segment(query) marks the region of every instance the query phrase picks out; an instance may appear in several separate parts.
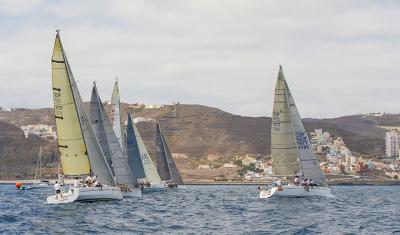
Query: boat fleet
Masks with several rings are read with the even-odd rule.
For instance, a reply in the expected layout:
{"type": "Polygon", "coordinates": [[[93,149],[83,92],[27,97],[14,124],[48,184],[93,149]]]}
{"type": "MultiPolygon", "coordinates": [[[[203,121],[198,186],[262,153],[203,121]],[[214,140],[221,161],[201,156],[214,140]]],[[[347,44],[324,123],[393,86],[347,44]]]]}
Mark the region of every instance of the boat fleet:
{"type": "MultiPolygon", "coordinates": [[[[152,192],[173,189],[184,184],[170,152],[160,123],[156,121],[156,135],[155,164],[133,120],[132,115],[128,113],[126,133],[122,127],[120,101],[118,81],[115,82],[111,100],[112,111],[107,115],[95,82],[93,86],[89,107],[84,104],[70,66],[62,44],[59,31],[57,31],[51,60],[52,74],[52,88],[59,155],[63,174],[68,177],[75,178],[74,186],[67,189],[62,188],[57,184],[56,194],[47,197],[47,203],[54,204],[77,202],[119,200],[126,198],[140,198],[143,192],[152,192]],[[89,176],[94,177],[97,182],[95,187],[79,183],[89,176]]],[[[275,89],[271,133],[271,151],[273,175],[277,177],[277,183],[259,188],[259,198],[284,197],[331,196],[330,189],[320,168],[318,160],[313,150],[291,93],[283,73],[282,66],[280,66],[275,89]],[[295,178],[309,179],[314,182],[311,187],[297,184],[295,178]]],[[[39,154],[38,167],[41,161],[41,154],[39,154]]],[[[41,183],[37,187],[45,186],[41,183]]]]}

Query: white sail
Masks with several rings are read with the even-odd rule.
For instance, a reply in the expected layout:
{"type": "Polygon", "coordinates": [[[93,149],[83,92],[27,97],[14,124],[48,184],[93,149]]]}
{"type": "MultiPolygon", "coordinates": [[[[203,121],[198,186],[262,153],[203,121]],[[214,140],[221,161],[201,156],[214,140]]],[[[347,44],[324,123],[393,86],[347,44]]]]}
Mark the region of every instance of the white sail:
{"type": "Polygon", "coordinates": [[[325,177],[320,168],[318,160],[312,148],[311,143],[308,137],[300,116],[289,88],[285,80],[285,84],[287,92],[288,102],[292,119],[293,128],[295,133],[295,138],[297,145],[298,156],[299,156],[302,172],[303,177],[308,179],[312,179],[316,183],[325,183],[325,177]]]}
{"type": "Polygon", "coordinates": [[[292,124],[292,121],[289,109],[287,97],[287,92],[285,84],[285,79],[281,68],[280,69],[277,80],[275,91],[273,110],[271,132],[271,147],[272,167],[273,175],[278,176],[293,176],[295,173],[300,171],[300,167],[296,144],[294,138],[294,132],[292,124]]]}
{"type": "Polygon", "coordinates": [[[110,168],[100,147],[91,125],[76,83],[61,43],[59,34],[57,31],[52,59],[52,66],[53,92],[55,109],[55,113],[59,148],[62,166],[64,173],[70,175],[77,175],[88,174],[90,171],[96,175],[101,183],[112,186],[117,185],[110,168]]]}
{"type": "Polygon", "coordinates": [[[153,162],[151,159],[146,146],[145,145],[135,124],[132,122],[133,123],[133,127],[136,138],[137,143],[145,174],[147,180],[148,180],[152,183],[156,184],[160,184],[161,183],[161,179],[153,162]]]}
{"type": "Polygon", "coordinates": [[[124,150],[124,142],[123,138],[122,129],[120,101],[118,83],[118,81],[116,81],[114,87],[111,100],[111,104],[112,108],[111,113],[111,117],[112,127],[116,137],[122,149],[124,150]]]}

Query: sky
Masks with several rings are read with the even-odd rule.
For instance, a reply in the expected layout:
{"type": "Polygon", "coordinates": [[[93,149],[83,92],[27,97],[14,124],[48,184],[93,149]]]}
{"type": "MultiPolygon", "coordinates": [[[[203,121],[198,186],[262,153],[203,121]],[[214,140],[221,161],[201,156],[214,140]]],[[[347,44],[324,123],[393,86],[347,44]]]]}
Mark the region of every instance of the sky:
{"type": "Polygon", "coordinates": [[[234,114],[246,116],[271,116],[274,90],[279,64],[283,66],[286,78],[302,117],[326,118],[360,113],[375,112],[400,113],[400,1],[368,0],[303,1],[229,0],[168,1],[164,0],[92,1],[0,0],[0,107],[18,107],[33,108],[52,107],[51,76],[51,57],[56,29],[60,29],[64,48],[83,98],[89,100],[92,84],[95,80],[103,101],[110,99],[116,75],[120,86],[121,100],[128,103],[167,104],[177,101],[187,104],[200,104],[218,108],[234,114]]]}

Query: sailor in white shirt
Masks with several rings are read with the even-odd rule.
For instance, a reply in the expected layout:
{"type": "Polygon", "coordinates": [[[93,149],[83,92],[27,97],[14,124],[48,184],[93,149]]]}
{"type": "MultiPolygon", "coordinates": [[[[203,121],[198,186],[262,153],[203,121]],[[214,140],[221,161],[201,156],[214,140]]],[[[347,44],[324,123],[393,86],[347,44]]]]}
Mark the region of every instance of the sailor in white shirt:
{"type": "Polygon", "coordinates": [[[61,187],[59,183],[58,182],[57,180],[54,185],[54,187],[56,195],[56,199],[58,199],[58,198],[59,193],[62,199],[63,197],[63,196],[61,192],[61,187]]]}

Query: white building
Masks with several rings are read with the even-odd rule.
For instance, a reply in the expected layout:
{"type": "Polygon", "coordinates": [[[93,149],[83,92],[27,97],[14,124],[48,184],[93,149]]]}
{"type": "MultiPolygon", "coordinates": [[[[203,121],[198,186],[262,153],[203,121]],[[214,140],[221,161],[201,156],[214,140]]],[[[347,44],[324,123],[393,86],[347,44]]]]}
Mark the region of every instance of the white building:
{"type": "Polygon", "coordinates": [[[48,138],[50,137],[56,139],[56,132],[54,131],[53,130],[51,126],[39,124],[40,125],[34,125],[20,126],[21,130],[23,130],[26,139],[27,137],[28,139],[29,135],[36,135],[42,138],[48,138]]]}
{"type": "Polygon", "coordinates": [[[386,156],[391,157],[395,157],[399,156],[399,145],[400,141],[399,137],[399,133],[396,128],[395,130],[391,130],[391,131],[386,133],[385,144],[385,146],[386,156]]]}

